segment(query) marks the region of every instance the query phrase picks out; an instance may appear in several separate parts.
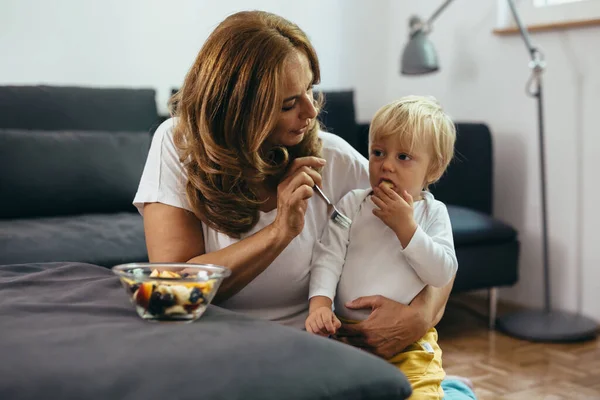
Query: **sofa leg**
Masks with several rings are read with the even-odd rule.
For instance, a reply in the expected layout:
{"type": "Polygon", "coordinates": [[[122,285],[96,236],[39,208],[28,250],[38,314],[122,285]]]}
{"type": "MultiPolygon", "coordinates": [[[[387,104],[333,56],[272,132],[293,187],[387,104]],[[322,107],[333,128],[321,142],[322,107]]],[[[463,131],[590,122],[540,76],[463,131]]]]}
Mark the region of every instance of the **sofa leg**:
{"type": "Polygon", "coordinates": [[[489,300],[489,327],[490,331],[495,329],[497,314],[497,287],[493,287],[488,290],[489,300]]]}

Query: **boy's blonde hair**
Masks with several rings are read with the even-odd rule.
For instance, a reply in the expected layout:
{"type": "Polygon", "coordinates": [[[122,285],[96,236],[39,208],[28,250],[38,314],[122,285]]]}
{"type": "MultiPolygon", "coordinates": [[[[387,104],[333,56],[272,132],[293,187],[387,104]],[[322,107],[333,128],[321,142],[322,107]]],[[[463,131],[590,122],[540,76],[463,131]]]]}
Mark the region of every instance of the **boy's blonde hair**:
{"type": "Polygon", "coordinates": [[[433,96],[407,96],[386,105],[379,109],[373,118],[369,132],[369,150],[374,141],[380,138],[391,136],[395,137],[410,150],[415,146],[430,142],[431,161],[425,183],[425,187],[439,180],[445,171],[454,155],[454,146],[456,138],[456,130],[453,121],[443,110],[440,104],[433,96]]]}

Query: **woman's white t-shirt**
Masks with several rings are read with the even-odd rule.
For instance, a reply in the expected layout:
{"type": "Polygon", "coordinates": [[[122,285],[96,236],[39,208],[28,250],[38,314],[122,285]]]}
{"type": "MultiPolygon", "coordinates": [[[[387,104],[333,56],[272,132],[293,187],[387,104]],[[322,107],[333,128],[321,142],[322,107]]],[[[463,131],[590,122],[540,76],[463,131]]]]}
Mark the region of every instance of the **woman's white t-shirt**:
{"type": "MultiPolygon", "coordinates": [[[[319,238],[327,222],[328,215],[326,203],[319,196],[312,196],[306,212],[304,229],[264,271],[238,293],[219,305],[230,310],[247,314],[255,317],[274,321],[302,329],[308,313],[308,298],[311,262],[314,245],[319,238]]],[[[137,192],[133,203],[143,216],[143,203],[158,202],[192,211],[186,196],[185,185],[187,177],[179,158],[178,151],[174,145],[172,133],[174,119],[169,119],[161,124],[155,133],[137,192]]],[[[368,168],[368,161],[342,138],[326,132],[320,132],[318,136],[322,139],[323,157],[327,162],[322,172],[323,191],[335,205],[350,190],[369,187],[368,168]]],[[[238,240],[216,231],[203,224],[205,252],[213,252],[229,246],[238,240]]],[[[251,231],[242,236],[242,239],[255,233],[274,221],[278,209],[265,213],[261,211],[259,221],[251,231]]]]}

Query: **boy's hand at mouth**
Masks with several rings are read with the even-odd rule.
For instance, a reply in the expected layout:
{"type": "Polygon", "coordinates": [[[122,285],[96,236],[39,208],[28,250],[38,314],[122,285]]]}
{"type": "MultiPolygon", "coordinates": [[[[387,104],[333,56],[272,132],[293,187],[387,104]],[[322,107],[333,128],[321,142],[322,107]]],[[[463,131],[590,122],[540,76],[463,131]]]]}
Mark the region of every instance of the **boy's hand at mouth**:
{"type": "Polygon", "coordinates": [[[387,185],[385,181],[378,186],[374,188],[374,195],[372,199],[374,203],[378,208],[373,210],[373,214],[379,218],[389,227],[395,232],[403,247],[407,247],[415,232],[417,227],[413,214],[413,197],[405,190],[401,191],[401,195],[397,193],[387,185]]]}

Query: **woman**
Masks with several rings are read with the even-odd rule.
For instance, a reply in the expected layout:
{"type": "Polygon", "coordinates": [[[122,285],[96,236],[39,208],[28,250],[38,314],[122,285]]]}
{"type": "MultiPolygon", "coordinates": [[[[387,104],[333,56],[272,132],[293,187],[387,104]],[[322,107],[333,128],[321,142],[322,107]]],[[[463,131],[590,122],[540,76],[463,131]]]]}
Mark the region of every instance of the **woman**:
{"type": "MultiPolygon", "coordinates": [[[[305,35],[297,26],[278,16],[263,12],[241,12],[226,18],[209,37],[200,51],[181,88],[172,100],[174,118],[166,121],[156,131],[134,203],[143,215],[149,257],[152,262],[212,263],[228,267],[233,273],[221,286],[215,300],[221,307],[302,328],[308,311],[309,268],[314,244],[325,225],[328,213],[326,203],[312,192],[314,185],[319,185],[334,203],[352,189],[369,186],[367,161],[340,137],[319,131],[317,119],[320,102],[313,98],[312,86],[320,82],[319,64],[315,51],[305,35]]],[[[451,287],[440,289],[426,288],[409,307],[378,296],[357,299],[348,307],[373,309],[371,317],[363,323],[341,329],[342,340],[385,357],[395,354],[420,337],[441,318],[451,287]]]]}

